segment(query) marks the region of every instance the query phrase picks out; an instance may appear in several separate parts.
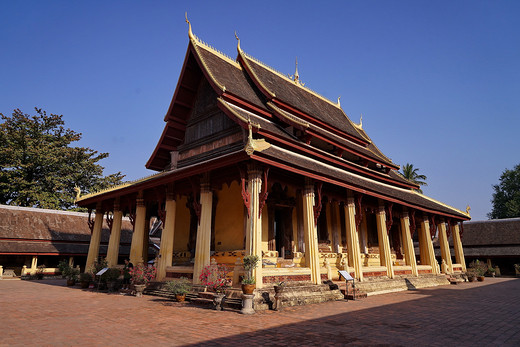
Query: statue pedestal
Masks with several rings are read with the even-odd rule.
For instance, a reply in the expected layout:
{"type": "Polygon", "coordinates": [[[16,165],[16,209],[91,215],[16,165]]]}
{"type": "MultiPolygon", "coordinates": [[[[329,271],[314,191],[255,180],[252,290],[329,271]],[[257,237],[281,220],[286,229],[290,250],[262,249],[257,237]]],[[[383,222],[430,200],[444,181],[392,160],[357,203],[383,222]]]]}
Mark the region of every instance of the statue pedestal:
{"type": "Polygon", "coordinates": [[[254,314],[255,312],[253,308],[253,301],[254,295],[252,294],[242,294],[242,306],[241,313],[244,314],[254,314]]]}

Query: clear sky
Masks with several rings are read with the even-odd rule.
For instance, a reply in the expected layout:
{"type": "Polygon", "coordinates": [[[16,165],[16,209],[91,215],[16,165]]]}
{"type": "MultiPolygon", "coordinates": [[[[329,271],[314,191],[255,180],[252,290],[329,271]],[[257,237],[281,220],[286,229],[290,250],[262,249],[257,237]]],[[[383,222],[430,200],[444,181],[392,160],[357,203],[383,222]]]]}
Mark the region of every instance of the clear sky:
{"type": "Polygon", "coordinates": [[[186,10],[198,37],[228,55],[236,57],[235,29],[239,35],[244,51],[284,73],[294,74],[294,60],[298,57],[300,78],[307,86],[334,101],[341,95],[341,106],[354,122],[363,114],[363,127],[379,148],[397,164],[413,163],[427,177],[429,186],[423,189],[426,194],[462,210],[469,204],[473,220],[483,220],[491,209],[492,185],[497,183],[501,172],[520,163],[520,1],[240,1],[126,1],[0,1],[0,112],[10,114],[15,107],[32,114],[35,105],[50,113],[63,114],[67,126],[84,134],[80,144],[111,154],[101,162],[107,175],[120,170],[130,180],[153,174],[143,167],[156,145],[164,125],[163,119],[172,98],[188,45],[187,26],[183,18],[186,10]]]}

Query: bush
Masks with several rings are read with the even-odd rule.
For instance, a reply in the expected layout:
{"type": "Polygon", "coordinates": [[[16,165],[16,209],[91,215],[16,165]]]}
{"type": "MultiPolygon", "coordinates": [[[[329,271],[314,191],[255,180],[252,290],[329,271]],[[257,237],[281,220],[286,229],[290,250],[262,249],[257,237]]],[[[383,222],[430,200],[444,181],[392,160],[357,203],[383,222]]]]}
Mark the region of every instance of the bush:
{"type": "Polygon", "coordinates": [[[109,268],[100,276],[100,280],[103,282],[110,282],[117,281],[121,274],[121,270],[117,268],[109,268]]]}
{"type": "Polygon", "coordinates": [[[79,278],[80,281],[83,282],[91,282],[95,279],[94,278],[93,274],[89,272],[84,272],[86,273],[80,273],[79,278]]]}
{"type": "Polygon", "coordinates": [[[472,261],[469,265],[469,273],[473,273],[476,276],[484,276],[488,269],[487,264],[483,262],[482,262],[477,259],[477,260],[472,261]]]}
{"type": "Polygon", "coordinates": [[[183,277],[178,280],[170,281],[166,282],[166,287],[167,291],[173,294],[178,295],[182,295],[186,294],[191,290],[192,286],[191,282],[185,277],[183,277]]]}

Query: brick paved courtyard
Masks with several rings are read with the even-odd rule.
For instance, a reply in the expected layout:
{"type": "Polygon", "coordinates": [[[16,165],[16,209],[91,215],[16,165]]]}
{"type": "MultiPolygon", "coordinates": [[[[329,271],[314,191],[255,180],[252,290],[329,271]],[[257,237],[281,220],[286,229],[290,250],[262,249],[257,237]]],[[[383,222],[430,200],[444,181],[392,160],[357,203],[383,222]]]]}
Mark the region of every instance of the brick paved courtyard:
{"type": "Polygon", "coordinates": [[[483,283],[469,283],[374,296],[360,301],[345,301],[285,309],[281,312],[268,311],[250,316],[244,316],[232,311],[218,312],[147,296],[140,298],[115,294],[97,293],[64,286],[63,280],[30,281],[0,280],[0,346],[32,346],[151,345],[155,346],[178,345],[260,345],[265,346],[346,345],[464,346],[487,345],[520,346],[520,280],[509,278],[487,278],[483,283]]]}

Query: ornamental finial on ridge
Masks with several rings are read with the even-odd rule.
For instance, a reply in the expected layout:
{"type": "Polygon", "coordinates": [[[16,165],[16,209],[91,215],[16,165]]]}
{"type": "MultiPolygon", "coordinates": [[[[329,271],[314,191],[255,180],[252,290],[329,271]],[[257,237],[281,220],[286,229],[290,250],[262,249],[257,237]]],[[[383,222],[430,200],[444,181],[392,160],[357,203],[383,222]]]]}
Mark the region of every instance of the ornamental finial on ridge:
{"type": "Polygon", "coordinates": [[[189,30],[188,35],[189,33],[189,37],[192,41],[194,38],[194,36],[192,32],[192,27],[190,21],[189,21],[187,16],[187,12],[185,12],[185,20],[186,22],[189,26],[189,30]]]}
{"type": "Polygon", "coordinates": [[[235,33],[235,37],[237,40],[237,50],[239,54],[243,51],[242,50],[240,46],[240,39],[237,34],[236,30],[235,33]]]}

